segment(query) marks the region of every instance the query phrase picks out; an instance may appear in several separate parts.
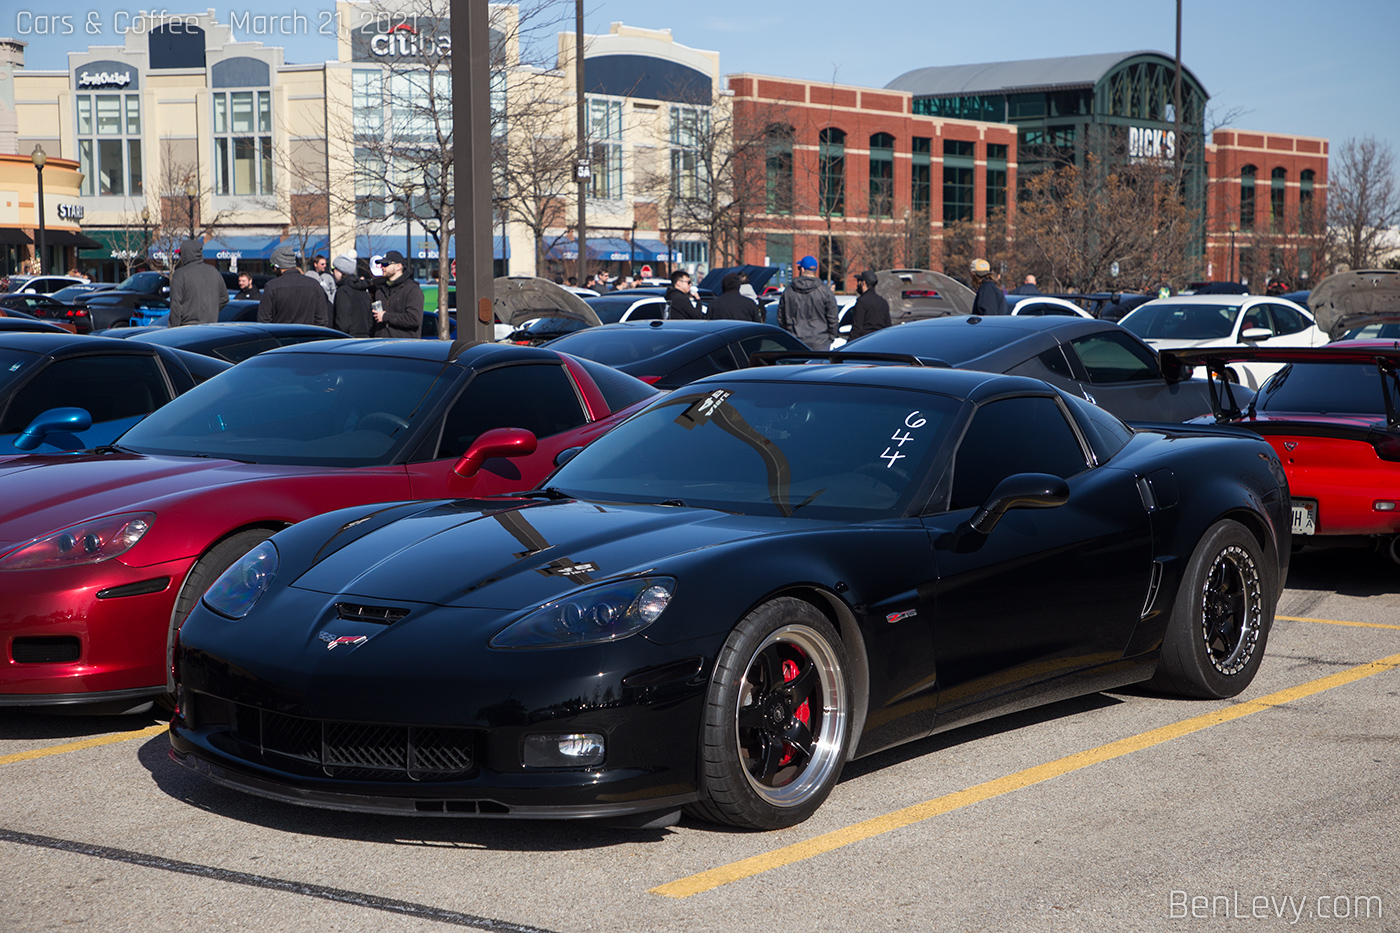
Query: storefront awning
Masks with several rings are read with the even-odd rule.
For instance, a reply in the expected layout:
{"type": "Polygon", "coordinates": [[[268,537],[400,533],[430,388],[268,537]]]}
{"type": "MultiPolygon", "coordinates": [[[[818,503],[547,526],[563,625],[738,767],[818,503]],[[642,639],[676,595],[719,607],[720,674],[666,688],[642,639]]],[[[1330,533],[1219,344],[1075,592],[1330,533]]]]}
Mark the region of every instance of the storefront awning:
{"type": "Polygon", "coordinates": [[[21,230],[16,228],[0,228],[0,245],[27,245],[33,243],[32,239],[21,230]]]}
{"type": "Polygon", "coordinates": [[[81,250],[98,250],[104,248],[103,244],[79,232],[57,229],[46,229],[44,234],[46,246],[61,247],[75,247],[81,250]]]}
{"type": "Polygon", "coordinates": [[[272,251],[280,242],[278,237],[249,235],[245,236],[223,236],[206,241],[203,247],[204,259],[227,260],[265,260],[270,258],[272,251]]]}
{"type": "MultiPolygon", "coordinates": [[[[654,250],[650,251],[642,248],[639,240],[635,248],[633,243],[625,239],[608,237],[594,238],[590,237],[587,241],[589,259],[593,261],[608,262],[647,261],[656,261],[654,250]]],[[[578,256],[578,246],[576,240],[559,240],[546,251],[548,258],[563,260],[576,260],[578,256]]]]}
{"type": "MultiPolygon", "coordinates": [[[[406,245],[404,236],[385,235],[371,236],[362,235],[356,238],[356,250],[359,256],[382,256],[390,250],[396,250],[402,253],[406,245]]],[[[510,258],[510,250],[509,241],[496,234],[493,238],[493,258],[498,260],[510,258]]],[[[414,239],[413,258],[429,260],[438,258],[438,251],[433,247],[424,248],[422,239],[414,239]]],[[[455,235],[449,239],[448,250],[449,258],[455,259],[455,235]]]]}
{"type": "Polygon", "coordinates": [[[662,241],[642,238],[638,238],[633,241],[637,247],[637,261],[660,262],[681,262],[681,256],[678,251],[670,251],[662,241]]]}

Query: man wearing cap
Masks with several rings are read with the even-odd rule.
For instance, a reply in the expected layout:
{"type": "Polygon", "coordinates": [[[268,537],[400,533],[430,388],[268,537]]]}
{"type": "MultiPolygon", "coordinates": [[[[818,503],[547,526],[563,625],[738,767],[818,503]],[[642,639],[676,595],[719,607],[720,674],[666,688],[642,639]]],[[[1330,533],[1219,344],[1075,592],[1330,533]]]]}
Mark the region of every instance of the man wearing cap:
{"type": "Polygon", "coordinates": [[[202,254],[203,241],[199,239],[187,239],[181,242],[179,264],[170,277],[170,308],[168,322],[171,327],[189,324],[217,322],[219,310],[228,303],[228,290],[220,273],[212,266],[205,263],[202,254]]]}
{"type": "Polygon", "coordinates": [[[337,283],[333,306],[333,326],[353,337],[368,337],[373,321],[371,313],[371,283],[368,261],[359,259],[353,251],[337,257],[333,264],[333,274],[337,283]]]}
{"type": "Polygon", "coordinates": [[[297,323],[329,326],[331,308],[320,282],[298,272],[295,253],[291,242],[283,242],[271,253],[271,263],[279,274],[265,285],[259,305],[257,319],[259,323],[297,323]]]}
{"type": "Polygon", "coordinates": [[[381,258],[380,264],[385,274],[384,279],[378,284],[377,299],[381,304],[380,309],[372,311],[374,322],[371,326],[370,336],[381,338],[421,338],[424,307],[424,296],[416,281],[406,274],[406,260],[399,251],[391,250],[381,258]]]}
{"type": "Polygon", "coordinates": [[[997,281],[996,275],[992,271],[987,259],[979,258],[971,262],[971,273],[976,294],[972,314],[981,316],[1010,314],[1004,294],[997,281]]]}
{"type": "Polygon", "coordinates": [[[891,320],[888,301],[875,290],[879,279],[873,270],[867,270],[856,275],[856,288],[858,297],[849,314],[852,327],[848,340],[853,340],[866,334],[891,326],[891,320]]]}
{"type": "Polygon", "coordinates": [[[812,349],[827,350],[838,335],[839,311],[832,289],[817,277],[818,262],[813,256],[807,255],[797,263],[797,275],[789,286],[780,295],[778,307],[778,324],[792,333],[812,349]]]}

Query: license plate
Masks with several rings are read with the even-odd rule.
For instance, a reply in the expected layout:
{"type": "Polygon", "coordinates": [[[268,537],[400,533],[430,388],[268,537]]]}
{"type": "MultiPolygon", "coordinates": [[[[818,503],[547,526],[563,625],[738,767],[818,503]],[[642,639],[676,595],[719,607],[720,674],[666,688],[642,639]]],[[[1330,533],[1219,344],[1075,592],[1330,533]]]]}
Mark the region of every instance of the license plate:
{"type": "Polygon", "coordinates": [[[1292,500],[1292,534],[1312,535],[1316,533],[1317,502],[1312,500],[1292,500]]]}

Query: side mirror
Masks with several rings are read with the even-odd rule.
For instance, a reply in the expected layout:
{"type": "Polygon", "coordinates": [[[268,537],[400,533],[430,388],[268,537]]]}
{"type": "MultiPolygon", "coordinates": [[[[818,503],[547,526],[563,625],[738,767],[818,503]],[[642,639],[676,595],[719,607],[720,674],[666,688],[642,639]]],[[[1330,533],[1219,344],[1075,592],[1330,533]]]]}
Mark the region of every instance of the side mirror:
{"type": "Polygon", "coordinates": [[[464,479],[475,477],[486,460],[498,457],[518,457],[533,454],[537,448],[537,437],[530,431],[520,428],[497,428],[486,431],[477,437],[453,467],[453,474],[464,479]]]}
{"type": "Polygon", "coordinates": [[[1255,341],[1268,339],[1274,335],[1268,328],[1258,327],[1245,328],[1241,333],[1241,339],[1245,341],[1255,341]]]}
{"type": "Polygon", "coordinates": [[[1054,508],[1062,505],[1068,500],[1069,490],[1066,481],[1062,477],[1039,473],[1023,473],[1008,477],[1000,482],[986,501],[969,520],[969,525],[972,530],[984,536],[988,535],[1008,510],[1023,508],[1054,508]]]}
{"type": "Polygon", "coordinates": [[[82,408],[71,407],[51,409],[40,414],[13,441],[15,448],[22,450],[32,450],[37,448],[44,440],[47,435],[53,433],[74,433],[88,430],[92,424],[92,417],[88,411],[82,408]]]}

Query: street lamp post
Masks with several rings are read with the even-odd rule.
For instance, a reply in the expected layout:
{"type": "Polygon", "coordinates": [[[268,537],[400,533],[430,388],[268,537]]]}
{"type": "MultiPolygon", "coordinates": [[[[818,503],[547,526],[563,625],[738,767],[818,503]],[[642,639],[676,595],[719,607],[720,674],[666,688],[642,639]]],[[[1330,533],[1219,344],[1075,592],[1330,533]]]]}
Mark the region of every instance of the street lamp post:
{"type": "Polygon", "coordinates": [[[1231,222],[1228,226],[1230,237],[1230,254],[1229,259],[1230,281],[1235,283],[1236,279],[1235,271],[1236,261],[1235,238],[1238,229],[1238,223],[1231,222]]]}
{"type": "Polygon", "coordinates": [[[187,205],[189,224],[189,236],[192,240],[196,237],[195,226],[195,199],[198,192],[194,183],[191,181],[185,185],[185,192],[187,199],[187,205]]]}
{"type": "Polygon", "coordinates": [[[406,235],[405,241],[406,247],[405,253],[406,271],[409,277],[413,278],[412,239],[412,196],[415,188],[411,182],[404,182],[403,187],[405,207],[406,235]]]}
{"type": "Polygon", "coordinates": [[[43,189],[43,170],[46,163],[46,154],[41,145],[36,144],[31,157],[36,170],[37,180],[38,224],[37,230],[36,257],[33,271],[35,275],[42,274],[46,242],[45,213],[43,189]]]}
{"type": "Polygon", "coordinates": [[[143,247],[141,253],[141,259],[143,264],[147,260],[149,251],[150,241],[149,229],[150,225],[150,212],[148,207],[143,207],[142,213],[143,229],[143,247]]]}

